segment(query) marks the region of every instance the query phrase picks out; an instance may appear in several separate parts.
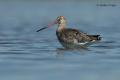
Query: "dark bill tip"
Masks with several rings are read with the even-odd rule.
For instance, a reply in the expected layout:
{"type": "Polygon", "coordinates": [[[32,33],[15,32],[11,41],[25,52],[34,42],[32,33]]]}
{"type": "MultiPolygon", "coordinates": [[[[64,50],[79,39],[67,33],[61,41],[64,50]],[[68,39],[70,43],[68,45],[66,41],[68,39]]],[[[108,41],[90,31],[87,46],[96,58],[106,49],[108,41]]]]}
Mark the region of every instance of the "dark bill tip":
{"type": "Polygon", "coordinates": [[[58,23],[56,19],[55,21],[42,28],[36,31],[37,32],[41,31],[52,26],[53,26],[53,25],[58,23]]]}
{"type": "Polygon", "coordinates": [[[41,31],[49,27],[44,27],[36,31],[37,32],[41,31]]]}

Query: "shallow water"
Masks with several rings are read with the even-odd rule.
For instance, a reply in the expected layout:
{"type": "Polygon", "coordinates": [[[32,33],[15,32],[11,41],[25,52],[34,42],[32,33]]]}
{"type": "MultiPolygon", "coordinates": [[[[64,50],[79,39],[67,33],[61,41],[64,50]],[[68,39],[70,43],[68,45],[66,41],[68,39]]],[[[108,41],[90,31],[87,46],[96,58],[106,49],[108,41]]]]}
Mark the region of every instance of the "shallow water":
{"type": "Polygon", "coordinates": [[[120,36],[119,38],[120,32],[120,15],[119,17],[120,11],[120,4],[114,3],[117,6],[96,6],[97,2],[64,2],[39,2],[41,1],[33,2],[5,2],[1,1],[0,6],[0,79],[3,80],[119,80],[120,78],[119,73],[120,75],[120,36]],[[85,49],[73,50],[68,50],[64,49],[58,41],[55,34],[56,27],[55,26],[51,28],[38,33],[36,33],[36,30],[50,22],[54,20],[58,15],[65,15],[68,20],[68,26],[82,30],[87,32],[91,34],[101,34],[103,40],[99,42],[90,46],[85,49]]]}

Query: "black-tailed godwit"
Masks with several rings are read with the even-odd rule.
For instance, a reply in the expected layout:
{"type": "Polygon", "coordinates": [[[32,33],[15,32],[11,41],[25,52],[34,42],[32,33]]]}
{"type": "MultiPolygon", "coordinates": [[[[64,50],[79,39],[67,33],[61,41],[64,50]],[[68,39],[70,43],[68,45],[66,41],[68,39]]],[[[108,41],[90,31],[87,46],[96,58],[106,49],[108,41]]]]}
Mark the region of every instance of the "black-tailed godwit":
{"type": "Polygon", "coordinates": [[[81,31],[76,29],[66,28],[67,24],[66,18],[63,16],[58,16],[60,17],[56,17],[58,18],[52,23],[47,26],[44,27],[36,31],[38,32],[45,29],[50,27],[55,24],[59,24],[58,25],[56,32],[57,37],[60,43],[66,48],[77,48],[82,47],[88,44],[94,42],[102,40],[101,39],[100,35],[90,35],[86,33],[82,32],[81,31]]]}

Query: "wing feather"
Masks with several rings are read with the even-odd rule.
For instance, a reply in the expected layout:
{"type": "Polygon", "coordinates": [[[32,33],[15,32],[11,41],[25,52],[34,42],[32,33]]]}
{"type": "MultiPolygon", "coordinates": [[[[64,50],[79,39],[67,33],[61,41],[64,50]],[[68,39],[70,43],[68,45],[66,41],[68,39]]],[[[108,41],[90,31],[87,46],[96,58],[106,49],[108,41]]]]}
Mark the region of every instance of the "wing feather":
{"type": "Polygon", "coordinates": [[[71,43],[75,43],[86,42],[90,41],[89,35],[88,37],[87,34],[79,31],[80,30],[72,29],[67,29],[63,30],[63,31],[59,33],[59,38],[58,36],[59,40],[60,40],[64,42],[71,43]]]}

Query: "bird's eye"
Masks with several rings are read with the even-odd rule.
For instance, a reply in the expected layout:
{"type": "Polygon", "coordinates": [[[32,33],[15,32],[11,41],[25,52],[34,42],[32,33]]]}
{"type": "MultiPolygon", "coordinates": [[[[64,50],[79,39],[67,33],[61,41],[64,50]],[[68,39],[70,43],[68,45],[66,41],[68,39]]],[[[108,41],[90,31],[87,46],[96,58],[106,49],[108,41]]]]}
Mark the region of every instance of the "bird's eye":
{"type": "Polygon", "coordinates": [[[60,20],[61,19],[56,20],[59,22],[60,20]]]}

